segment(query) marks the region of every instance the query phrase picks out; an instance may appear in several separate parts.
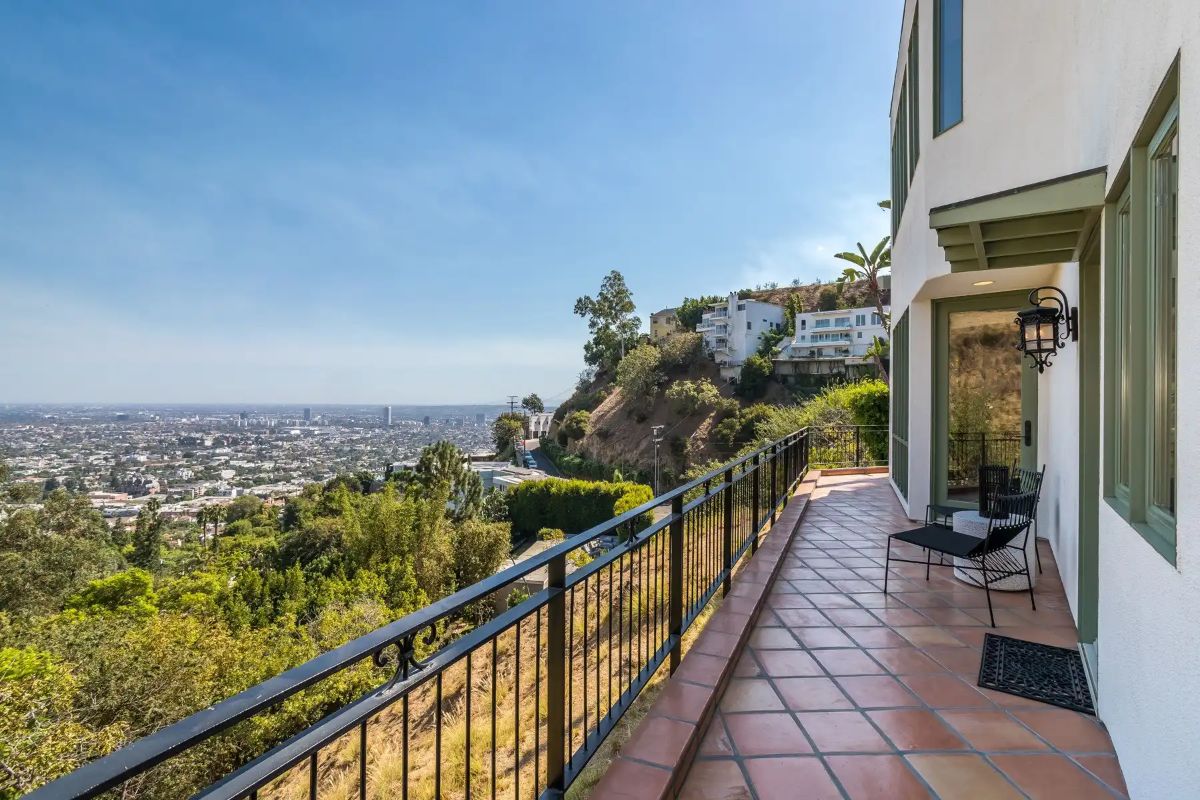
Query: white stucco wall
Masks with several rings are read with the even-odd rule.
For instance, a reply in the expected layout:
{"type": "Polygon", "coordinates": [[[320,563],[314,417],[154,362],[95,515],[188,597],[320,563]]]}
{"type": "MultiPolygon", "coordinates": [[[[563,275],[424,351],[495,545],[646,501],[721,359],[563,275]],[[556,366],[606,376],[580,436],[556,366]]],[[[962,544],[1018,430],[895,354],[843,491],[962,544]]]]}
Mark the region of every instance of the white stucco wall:
{"type": "MultiPolygon", "coordinates": [[[[920,5],[921,154],[893,249],[893,318],[910,309],[909,509],[918,518],[929,499],[932,299],[1055,284],[1078,303],[1078,267],[1073,264],[952,276],[929,225],[929,208],[1105,165],[1110,188],[1155,93],[1178,52],[1180,59],[1179,397],[1177,566],[1171,565],[1101,499],[1099,519],[1099,711],[1114,740],[1132,797],[1152,800],[1200,797],[1200,671],[1194,661],[1200,650],[1200,429],[1187,422],[1200,414],[1200,371],[1188,368],[1188,356],[1200,350],[1200,268],[1200,25],[1200,2],[1193,0],[964,0],[964,114],[962,123],[933,140],[929,102],[933,95],[932,1],[907,0],[896,74],[902,74],[911,20],[920,5]],[[970,286],[982,276],[997,281],[984,289],[970,286]]],[[[1078,347],[1069,346],[1039,381],[1039,459],[1048,466],[1038,531],[1052,543],[1073,610],[1078,611],[1078,347]]]]}

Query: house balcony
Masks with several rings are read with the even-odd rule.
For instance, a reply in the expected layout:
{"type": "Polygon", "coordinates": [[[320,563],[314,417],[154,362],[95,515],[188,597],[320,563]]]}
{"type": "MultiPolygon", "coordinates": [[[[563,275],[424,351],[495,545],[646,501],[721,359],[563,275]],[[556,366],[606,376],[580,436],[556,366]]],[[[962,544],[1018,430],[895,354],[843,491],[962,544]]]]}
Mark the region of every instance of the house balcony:
{"type": "MultiPolygon", "coordinates": [[[[201,783],[177,778],[175,796],[234,799],[300,797],[561,797],[568,788],[597,800],[653,798],[1123,798],[1124,784],[1107,732],[1095,719],[974,686],[988,617],[983,592],[955,581],[947,569],[899,564],[890,571],[890,594],[882,594],[886,534],[911,526],[879,467],[848,476],[810,472],[810,454],[846,437],[818,438],[805,429],[778,440],[479,582],[37,789],[31,798],[88,798],[161,779],[163,766],[196,767],[232,724],[269,712],[297,692],[368,671],[375,687],[334,707],[323,718],[254,752],[225,753],[201,783]]],[[[999,634],[1070,647],[1077,636],[1051,551],[1044,545],[1034,612],[1027,594],[992,594],[999,634]]]]}

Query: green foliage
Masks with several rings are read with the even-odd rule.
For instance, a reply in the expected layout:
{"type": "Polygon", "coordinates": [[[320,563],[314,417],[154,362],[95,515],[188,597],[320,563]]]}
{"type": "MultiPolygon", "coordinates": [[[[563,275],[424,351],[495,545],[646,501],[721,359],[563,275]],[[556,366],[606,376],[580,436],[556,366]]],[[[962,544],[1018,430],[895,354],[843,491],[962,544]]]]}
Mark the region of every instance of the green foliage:
{"type": "Polygon", "coordinates": [[[525,438],[527,419],[524,414],[513,412],[507,412],[498,416],[492,425],[493,441],[497,452],[501,452],[511,446],[514,440],[525,438]]]}
{"type": "Polygon", "coordinates": [[[648,486],[629,482],[619,483],[550,478],[544,480],[523,482],[509,491],[508,496],[514,534],[532,535],[543,528],[559,528],[568,535],[579,533],[652,499],[652,492],[648,486]]]}
{"type": "Polygon", "coordinates": [[[147,616],[157,612],[157,598],[154,588],[153,576],[144,569],[134,568],[89,583],[82,592],[67,600],[65,608],[87,614],[125,614],[135,616],[147,616]]]}
{"type": "Polygon", "coordinates": [[[781,328],[776,330],[766,331],[762,333],[759,341],[759,346],[756,352],[758,355],[768,359],[775,355],[781,341],[785,338],[786,334],[784,329],[781,328]]]}
{"type": "Polygon", "coordinates": [[[714,432],[716,439],[727,446],[733,446],[753,442],[756,436],[756,430],[761,423],[771,417],[773,407],[763,404],[755,404],[727,417],[715,427],[714,432]]]}
{"type": "Polygon", "coordinates": [[[35,503],[41,498],[43,493],[41,484],[29,481],[19,481],[11,484],[7,487],[6,493],[8,501],[12,503],[23,504],[35,503]]]}
{"type": "Polygon", "coordinates": [[[693,299],[685,297],[676,310],[676,316],[682,328],[688,331],[693,331],[700,322],[703,314],[714,303],[718,302],[723,298],[713,295],[693,299]]]}
{"type": "MultiPolygon", "coordinates": [[[[418,491],[427,496],[447,496],[452,507],[452,515],[458,522],[474,518],[479,514],[483,499],[483,485],[479,474],[470,469],[467,455],[450,441],[442,440],[423,449],[407,487],[411,491],[418,491]]],[[[523,427],[524,421],[523,415],[520,419],[523,427]]]]}
{"type": "Polygon", "coordinates": [[[636,468],[607,464],[592,459],[581,453],[569,453],[557,442],[544,438],[541,442],[542,451],[551,459],[562,474],[571,478],[619,482],[625,480],[625,476],[636,478],[646,478],[636,468]]]}
{"type": "Polygon", "coordinates": [[[120,742],[122,732],[119,725],[102,726],[94,730],[81,722],[75,708],[79,693],[78,683],[67,668],[61,664],[48,652],[31,648],[0,647],[0,762],[4,767],[5,776],[0,781],[0,800],[13,800],[52,778],[81,766],[85,761],[108,752],[120,742]]]}
{"type": "Polygon", "coordinates": [[[577,299],[573,312],[587,320],[592,337],[584,346],[586,364],[608,370],[614,369],[636,342],[641,321],[635,314],[636,309],[630,292],[621,273],[613,270],[603,279],[600,291],[596,297],[584,296],[577,299]]]}
{"type": "Polygon", "coordinates": [[[261,515],[263,508],[263,501],[254,495],[244,495],[236,498],[225,506],[225,522],[232,523],[241,520],[252,520],[261,515]]]}
{"type": "Polygon", "coordinates": [[[470,520],[456,527],[453,534],[454,574],[456,584],[460,587],[469,586],[494,574],[509,554],[511,546],[509,525],[501,523],[489,523],[478,520],[470,520]]]}
{"type": "Polygon", "coordinates": [[[583,438],[587,433],[589,428],[591,413],[585,410],[579,410],[570,413],[563,421],[559,429],[559,434],[569,440],[574,440],[583,438]]]}
{"type": "Polygon", "coordinates": [[[544,403],[536,393],[532,393],[522,399],[521,404],[522,408],[531,413],[541,413],[545,411],[544,403]]]}
{"type": "Polygon", "coordinates": [[[543,527],[537,531],[537,539],[541,541],[549,541],[553,542],[562,541],[566,538],[563,530],[557,528],[543,527]]]}
{"type": "Polygon", "coordinates": [[[771,359],[759,354],[755,354],[748,357],[743,363],[737,386],[737,393],[741,396],[748,399],[756,399],[762,397],[771,378],[773,367],[771,359]]]}
{"type": "Polygon", "coordinates": [[[485,491],[480,505],[479,518],[487,522],[508,522],[509,520],[507,500],[499,489],[493,487],[485,491]]]}
{"type": "Polygon", "coordinates": [[[661,365],[661,354],[658,347],[651,344],[642,344],[630,352],[617,366],[616,382],[626,397],[633,401],[650,401],[657,391],[658,385],[664,377],[661,365]]]}
{"type": "Polygon", "coordinates": [[[156,570],[160,567],[164,539],[163,535],[164,523],[159,513],[160,504],[157,498],[153,498],[139,511],[132,540],[133,551],[129,558],[130,562],[145,569],[156,570]]]}
{"type": "Polygon", "coordinates": [[[659,344],[661,370],[668,371],[674,371],[685,370],[700,361],[703,356],[703,338],[701,334],[689,332],[680,332],[659,344]]]}
{"type": "Polygon", "coordinates": [[[817,305],[818,310],[825,311],[835,310],[838,306],[839,298],[839,293],[836,287],[831,285],[821,286],[818,294],[817,305]]]}
{"type": "Polygon", "coordinates": [[[667,390],[665,397],[673,403],[678,413],[685,415],[691,415],[703,409],[711,408],[717,405],[721,399],[720,393],[716,386],[707,377],[693,381],[687,380],[675,381],[667,390]]]}

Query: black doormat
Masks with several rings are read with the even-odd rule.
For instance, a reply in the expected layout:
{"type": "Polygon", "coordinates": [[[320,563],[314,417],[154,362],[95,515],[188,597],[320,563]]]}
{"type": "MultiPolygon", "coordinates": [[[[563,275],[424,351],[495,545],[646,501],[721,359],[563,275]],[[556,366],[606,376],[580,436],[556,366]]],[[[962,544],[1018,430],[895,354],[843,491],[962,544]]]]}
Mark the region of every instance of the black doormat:
{"type": "Polygon", "coordinates": [[[1081,657],[1077,650],[1047,645],[986,633],[978,681],[979,686],[1089,714],[1095,714],[1081,657]]]}

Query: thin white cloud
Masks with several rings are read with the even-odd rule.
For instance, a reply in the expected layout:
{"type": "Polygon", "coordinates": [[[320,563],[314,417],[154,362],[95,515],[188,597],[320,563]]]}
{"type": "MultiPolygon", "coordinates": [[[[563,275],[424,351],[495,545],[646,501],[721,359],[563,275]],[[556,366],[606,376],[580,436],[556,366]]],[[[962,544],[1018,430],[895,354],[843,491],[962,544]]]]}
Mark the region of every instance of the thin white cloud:
{"type": "Polygon", "coordinates": [[[789,285],[795,278],[806,284],[816,279],[831,280],[842,272],[843,264],[834,257],[836,253],[856,249],[856,242],[861,242],[869,251],[888,231],[888,213],[878,208],[878,198],[859,195],[836,201],[825,226],[820,230],[813,230],[813,225],[806,225],[803,233],[766,242],[755,247],[741,267],[741,278],[745,287],[773,283],[789,285]]]}

